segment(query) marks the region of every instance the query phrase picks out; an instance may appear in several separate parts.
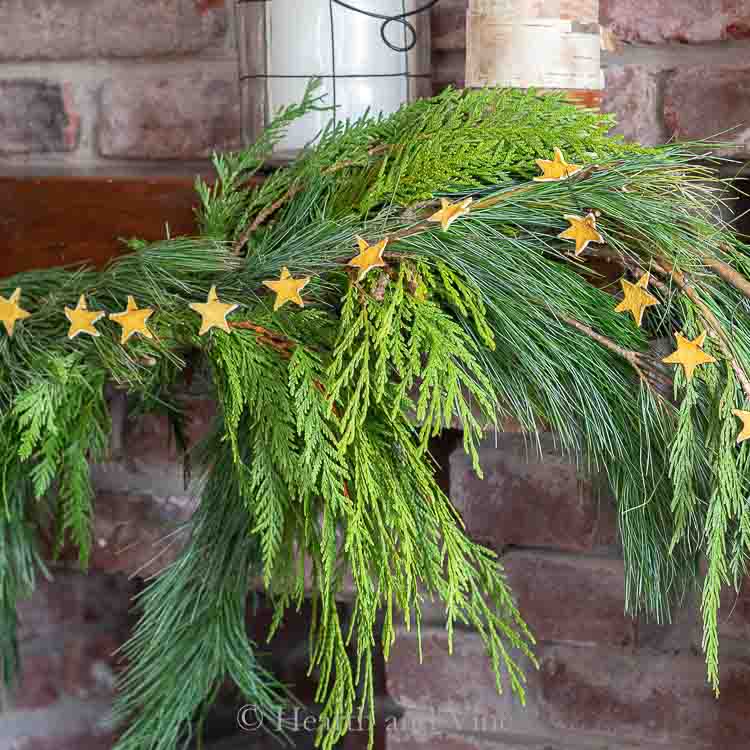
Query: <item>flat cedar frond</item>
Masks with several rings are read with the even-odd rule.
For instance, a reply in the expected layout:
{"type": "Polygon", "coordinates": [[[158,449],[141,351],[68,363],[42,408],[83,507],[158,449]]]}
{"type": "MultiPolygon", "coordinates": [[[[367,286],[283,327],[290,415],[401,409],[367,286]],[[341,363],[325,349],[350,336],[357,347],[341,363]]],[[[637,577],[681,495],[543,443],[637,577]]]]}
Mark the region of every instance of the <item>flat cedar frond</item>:
{"type": "Polygon", "coordinates": [[[90,551],[93,492],[89,475],[89,462],[103,459],[109,435],[109,415],[104,398],[104,377],[101,371],[90,377],[78,355],[70,355],[59,358],[38,358],[29,385],[18,397],[12,407],[11,414],[15,422],[14,429],[19,438],[18,457],[30,474],[37,500],[43,498],[51,489],[54,481],[58,480],[57,499],[59,510],[58,549],[62,546],[68,534],[79,552],[81,563],[86,566],[90,551]]]}
{"type": "Polygon", "coordinates": [[[403,263],[396,278],[375,281],[364,287],[352,285],[344,299],[341,335],[335,346],[329,377],[332,382],[329,397],[332,404],[339,404],[343,410],[340,449],[346,450],[366,418],[370,404],[382,405],[387,401],[394,416],[413,406],[420,429],[421,451],[426,451],[429,439],[452,426],[454,418],[460,419],[464,429],[465,445],[480,472],[476,443],[481,436],[484,425],[475,415],[471,405],[491,423],[498,407],[491,384],[480,364],[477,344],[464,327],[426,295],[438,286],[465,322],[477,325],[477,334],[492,339],[481,302],[470,292],[466,284],[458,285],[456,276],[443,269],[436,279],[423,263],[418,271],[403,263]],[[384,282],[383,298],[378,300],[373,287],[384,282]]]}

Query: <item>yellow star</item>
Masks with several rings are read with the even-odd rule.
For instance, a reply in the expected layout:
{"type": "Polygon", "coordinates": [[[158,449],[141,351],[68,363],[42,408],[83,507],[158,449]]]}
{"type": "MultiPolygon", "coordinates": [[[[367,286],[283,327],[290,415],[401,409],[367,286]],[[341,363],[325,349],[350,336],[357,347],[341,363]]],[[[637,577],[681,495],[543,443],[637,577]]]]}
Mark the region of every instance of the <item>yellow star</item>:
{"type": "Polygon", "coordinates": [[[0,295],[0,322],[2,322],[7,332],[8,336],[12,336],[14,332],[15,323],[20,320],[30,317],[30,313],[22,309],[19,305],[21,294],[21,288],[16,288],[8,300],[0,295]]]}
{"type": "Polygon", "coordinates": [[[263,284],[275,292],[277,296],[274,305],[274,312],[282,307],[286,302],[290,301],[294,302],[301,307],[304,307],[304,302],[299,293],[306,287],[310,280],[310,276],[298,279],[293,278],[286,267],[281,268],[280,279],[263,281],[263,284]]]}
{"type": "Polygon", "coordinates": [[[447,231],[452,223],[461,216],[470,213],[469,207],[473,201],[473,198],[469,197],[453,204],[451,204],[446,198],[441,198],[442,208],[428,218],[428,222],[437,222],[441,223],[443,231],[447,231]]]}
{"type": "Polygon", "coordinates": [[[543,174],[533,178],[534,181],[545,182],[556,181],[565,179],[581,170],[581,166],[567,163],[560,149],[556,147],[554,149],[554,156],[552,160],[537,159],[536,162],[543,174]]]}
{"type": "Polygon", "coordinates": [[[208,294],[207,303],[192,303],[188,306],[202,316],[202,324],[198,335],[203,335],[213,328],[218,328],[229,333],[232,332],[226,319],[228,315],[240,306],[237,304],[228,304],[220,302],[216,290],[215,286],[212,286],[208,294]]]}
{"type": "Polygon", "coordinates": [[[743,421],[743,428],[737,439],[737,444],[740,444],[745,441],[750,439],[750,411],[737,410],[733,410],[733,414],[743,421]]]}
{"type": "Polygon", "coordinates": [[[357,240],[359,245],[360,253],[346,264],[361,269],[357,280],[361,281],[370,270],[377,267],[386,267],[387,265],[382,257],[389,240],[388,238],[383,239],[375,245],[370,245],[363,239],[358,237],[357,240]]]}
{"type": "Polygon", "coordinates": [[[71,324],[68,333],[68,338],[72,339],[82,333],[97,337],[101,335],[99,331],[94,327],[95,323],[107,314],[103,311],[88,311],[85,295],[81,295],[75,309],[64,307],[65,316],[71,324]]]}
{"type": "Polygon", "coordinates": [[[586,217],[582,217],[574,215],[565,215],[564,218],[570,223],[570,227],[558,235],[558,238],[575,240],[576,245],[575,256],[578,257],[586,249],[590,242],[604,243],[604,238],[596,228],[596,218],[593,212],[589,212],[586,217]]]}
{"type": "Polygon", "coordinates": [[[702,350],[706,337],[705,332],[692,341],[688,340],[679,334],[675,334],[678,349],[675,352],[662,360],[666,364],[679,364],[683,366],[688,382],[692,379],[695,370],[699,365],[716,362],[716,359],[706,353],[702,350]]]}
{"type": "Polygon", "coordinates": [[[154,310],[150,308],[139,309],[133,297],[129,295],[126,310],[119,313],[110,314],[109,318],[115,322],[123,328],[121,339],[122,346],[135,334],[139,334],[149,339],[153,339],[154,335],[148,328],[146,323],[150,316],[153,314],[154,310]]]}
{"type": "Polygon", "coordinates": [[[644,312],[647,307],[660,304],[658,299],[646,291],[650,279],[650,275],[647,271],[634,285],[623,278],[621,282],[625,298],[615,309],[616,312],[632,312],[636,325],[641,328],[644,312]]]}

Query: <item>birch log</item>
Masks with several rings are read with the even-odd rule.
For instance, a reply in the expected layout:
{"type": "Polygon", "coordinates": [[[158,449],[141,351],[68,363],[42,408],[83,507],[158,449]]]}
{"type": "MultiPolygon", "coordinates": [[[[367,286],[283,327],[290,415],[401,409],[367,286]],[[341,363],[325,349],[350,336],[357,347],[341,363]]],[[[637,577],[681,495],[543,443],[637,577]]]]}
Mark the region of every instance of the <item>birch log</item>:
{"type": "Polygon", "coordinates": [[[533,88],[543,90],[564,90],[573,101],[595,107],[600,103],[603,79],[600,63],[599,0],[469,0],[467,31],[467,57],[466,86],[473,87],[497,85],[514,88],[533,88]]]}

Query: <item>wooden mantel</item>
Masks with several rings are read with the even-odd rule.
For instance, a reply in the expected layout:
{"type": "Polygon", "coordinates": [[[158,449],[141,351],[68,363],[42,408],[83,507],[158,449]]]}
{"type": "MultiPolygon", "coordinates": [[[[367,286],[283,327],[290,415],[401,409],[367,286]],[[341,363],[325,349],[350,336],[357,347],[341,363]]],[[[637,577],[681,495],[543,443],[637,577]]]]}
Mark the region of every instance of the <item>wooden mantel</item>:
{"type": "Polygon", "coordinates": [[[81,174],[0,174],[0,276],[5,277],[26,270],[87,262],[100,266],[125,250],[122,239],[139,238],[153,242],[166,236],[190,235],[196,231],[194,210],[197,204],[194,182],[196,174],[210,177],[209,165],[199,164],[189,168],[181,165],[177,171],[164,168],[160,171],[126,169],[115,175],[81,174]]]}

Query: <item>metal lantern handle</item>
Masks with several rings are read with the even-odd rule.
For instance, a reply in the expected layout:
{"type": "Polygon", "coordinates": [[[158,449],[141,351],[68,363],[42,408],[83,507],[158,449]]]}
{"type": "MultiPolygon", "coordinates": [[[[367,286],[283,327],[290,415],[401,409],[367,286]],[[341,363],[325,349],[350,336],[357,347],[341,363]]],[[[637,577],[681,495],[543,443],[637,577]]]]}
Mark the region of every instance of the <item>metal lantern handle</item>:
{"type": "Polygon", "coordinates": [[[332,0],[332,2],[344,8],[363,15],[384,21],[380,30],[381,37],[385,45],[395,52],[407,52],[413,49],[417,43],[417,33],[415,27],[408,21],[408,17],[416,15],[429,10],[437,4],[440,0],[431,0],[423,5],[411,11],[400,14],[390,15],[385,15],[362,9],[341,0],[332,0]],[[394,44],[388,39],[386,34],[387,28],[392,23],[398,23],[404,26],[405,31],[411,32],[411,41],[402,47],[394,44]]]}

